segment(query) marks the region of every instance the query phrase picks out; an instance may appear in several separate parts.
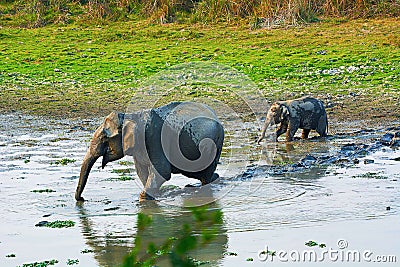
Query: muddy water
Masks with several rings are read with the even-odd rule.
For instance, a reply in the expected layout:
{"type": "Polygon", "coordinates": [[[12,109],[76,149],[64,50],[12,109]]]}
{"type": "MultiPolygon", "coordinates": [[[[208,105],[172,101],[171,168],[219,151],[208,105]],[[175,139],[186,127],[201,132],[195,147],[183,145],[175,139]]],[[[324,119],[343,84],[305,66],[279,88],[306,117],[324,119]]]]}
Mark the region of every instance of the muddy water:
{"type": "MultiPolygon", "coordinates": [[[[121,263],[125,254],[131,250],[135,237],[140,236],[144,242],[159,242],[179,233],[183,224],[194,224],[192,213],[181,206],[212,202],[209,210],[220,210],[223,215],[223,224],[217,226],[217,237],[206,247],[193,251],[192,256],[198,260],[211,262],[204,266],[262,266],[280,264],[278,258],[272,262],[262,261],[258,258],[260,250],[264,250],[267,245],[270,250],[302,251],[309,248],[303,244],[310,240],[326,244],[327,248],[338,249],[337,240],[342,239],[348,242],[348,248],[373,251],[375,255],[395,255],[400,262],[399,248],[400,162],[393,159],[400,157],[400,151],[385,147],[357,158],[360,163],[352,164],[343,163],[310,165],[302,168],[290,168],[308,154],[318,157],[337,155],[343,145],[353,143],[371,144],[383,134],[384,130],[347,135],[338,135],[325,141],[294,142],[293,147],[287,147],[284,143],[270,144],[255,148],[249,140],[227,142],[218,170],[222,180],[208,188],[185,187],[188,183],[196,186],[199,182],[176,175],[168,182],[159,201],[154,204],[139,204],[138,199],[141,187],[137,179],[131,180],[121,179],[121,170],[132,171],[122,175],[137,178],[133,166],[121,165],[130,158],[109,164],[103,171],[98,161],[94,167],[83,195],[87,201],[78,205],[73,198],[79,174],[80,164],[94,129],[100,121],[59,121],[19,115],[14,113],[0,116],[0,235],[0,266],[17,266],[26,263],[55,259],[60,262],[55,266],[66,266],[67,259],[79,259],[79,266],[115,266],[121,263]],[[76,223],[74,227],[57,229],[35,226],[39,221],[71,220],[76,223]],[[137,230],[137,215],[140,211],[152,216],[153,223],[147,231],[137,230]],[[55,163],[62,158],[77,160],[64,166],[55,163]],[[36,193],[32,190],[51,189],[56,192],[36,193]],[[364,159],[373,159],[374,163],[369,163],[364,159]],[[5,257],[13,253],[16,257],[5,257]]],[[[228,138],[241,136],[241,132],[252,131],[251,125],[242,124],[236,132],[228,133],[228,138]]],[[[323,263],[330,263],[335,260],[324,259],[323,263]]],[[[312,248],[319,253],[324,248],[312,248]]]]}

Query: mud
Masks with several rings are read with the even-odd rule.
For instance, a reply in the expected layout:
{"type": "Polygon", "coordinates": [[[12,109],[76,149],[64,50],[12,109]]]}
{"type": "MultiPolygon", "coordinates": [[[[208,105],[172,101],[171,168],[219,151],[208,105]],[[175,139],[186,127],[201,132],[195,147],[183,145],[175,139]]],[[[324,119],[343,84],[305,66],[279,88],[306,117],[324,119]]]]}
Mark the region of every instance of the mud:
{"type": "Polygon", "coordinates": [[[360,125],[353,123],[330,124],[331,134],[327,139],[312,138],[306,141],[298,140],[289,144],[265,142],[262,146],[258,146],[243,133],[256,136],[259,132],[249,124],[240,124],[236,132],[227,133],[227,143],[217,170],[221,178],[216,184],[200,189],[197,181],[176,174],[163,188],[161,197],[155,205],[139,204],[138,199],[141,187],[133,166],[126,164],[132,159],[126,158],[108,165],[102,171],[100,160],[94,166],[84,193],[85,203],[75,203],[74,193],[79,175],[80,165],[93,131],[103,119],[71,120],[52,119],[23,115],[15,112],[0,116],[0,177],[1,205],[0,266],[17,266],[25,263],[57,259],[60,266],[66,266],[68,259],[79,259],[79,266],[117,266],[132,248],[136,237],[156,242],[177,234],[185,223],[194,224],[191,212],[182,205],[196,205],[212,202],[210,209],[222,211],[224,224],[218,226],[216,238],[207,246],[192,252],[191,256],[198,260],[211,262],[203,266],[241,266],[248,264],[255,266],[274,265],[258,260],[258,253],[268,245],[273,250],[307,249],[303,243],[314,239],[336,249],[338,239],[345,238],[349,243],[349,248],[369,249],[378,254],[394,254],[400,260],[397,249],[400,243],[396,237],[400,232],[400,227],[397,222],[400,206],[400,181],[399,164],[400,152],[398,138],[400,123],[360,130],[360,125]],[[34,226],[41,221],[70,220],[76,222],[74,227],[57,229],[34,226]],[[145,232],[137,228],[137,215],[140,211],[152,216],[154,223],[145,232]],[[63,159],[71,159],[64,165],[54,163],[63,159]],[[253,258],[253,262],[245,262],[249,258],[253,258]],[[16,257],[5,257],[13,253],[16,257]]]}

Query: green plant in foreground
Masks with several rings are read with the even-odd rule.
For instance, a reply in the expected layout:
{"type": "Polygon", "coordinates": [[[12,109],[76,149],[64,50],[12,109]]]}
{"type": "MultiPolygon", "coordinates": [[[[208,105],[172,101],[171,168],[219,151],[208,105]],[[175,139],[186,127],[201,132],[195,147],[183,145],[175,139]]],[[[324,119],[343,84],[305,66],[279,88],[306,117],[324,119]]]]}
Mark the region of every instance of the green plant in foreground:
{"type": "MultiPolygon", "coordinates": [[[[23,264],[22,267],[46,267],[52,265],[56,265],[54,264],[58,263],[58,260],[52,259],[54,260],[49,260],[40,262],[28,263],[23,264]]],[[[22,266],[17,266],[20,267],[22,266]]]]}
{"type": "MultiPolygon", "coordinates": [[[[143,246],[142,237],[138,234],[135,239],[135,245],[131,253],[125,257],[122,267],[145,266],[152,266],[157,265],[157,262],[162,259],[168,259],[172,266],[198,266],[209,263],[209,261],[200,261],[188,256],[189,252],[195,249],[201,248],[205,246],[214,239],[218,232],[217,228],[222,222],[222,212],[219,210],[208,210],[207,206],[191,208],[192,215],[195,221],[196,227],[198,229],[202,229],[200,235],[188,224],[184,224],[178,236],[167,237],[159,246],[152,242],[147,245],[147,248],[143,246]]],[[[143,232],[150,228],[152,224],[152,217],[139,212],[137,224],[138,231],[143,232]]]]}

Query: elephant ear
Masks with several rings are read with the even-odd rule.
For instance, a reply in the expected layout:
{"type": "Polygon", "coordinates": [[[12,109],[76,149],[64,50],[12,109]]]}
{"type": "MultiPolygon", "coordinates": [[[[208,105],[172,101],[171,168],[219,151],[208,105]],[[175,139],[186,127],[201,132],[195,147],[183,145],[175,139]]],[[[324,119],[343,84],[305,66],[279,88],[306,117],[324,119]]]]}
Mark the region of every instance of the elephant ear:
{"type": "Polygon", "coordinates": [[[289,116],[289,111],[288,109],[285,105],[281,104],[281,113],[280,120],[282,121],[289,116]]]}
{"type": "Polygon", "coordinates": [[[104,122],[103,125],[103,131],[106,136],[106,137],[111,138],[119,134],[119,129],[121,129],[121,125],[120,118],[117,112],[112,112],[106,117],[104,122]]]}
{"type": "Polygon", "coordinates": [[[124,155],[133,155],[133,150],[135,143],[135,122],[134,122],[130,120],[125,120],[122,130],[123,138],[123,145],[124,155]]]}

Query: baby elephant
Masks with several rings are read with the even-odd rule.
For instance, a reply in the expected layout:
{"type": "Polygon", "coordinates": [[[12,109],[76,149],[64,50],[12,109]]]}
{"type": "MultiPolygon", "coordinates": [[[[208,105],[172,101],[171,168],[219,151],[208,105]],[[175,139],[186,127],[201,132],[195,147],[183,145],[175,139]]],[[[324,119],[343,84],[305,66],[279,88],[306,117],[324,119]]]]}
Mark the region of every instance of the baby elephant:
{"type": "Polygon", "coordinates": [[[265,132],[270,125],[280,124],[276,132],[276,142],[279,136],[286,132],[286,141],[293,141],[293,138],[298,128],[303,129],[302,135],[302,139],[307,139],[310,131],[315,129],[321,137],[325,137],[327,135],[328,125],[327,115],[322,101],[309,97],[302,97],[302,98],[291,100],[275,102],[270,108],[267,114],[264,126],[262,130],[261,136],[256,143],[260,143],[265,136],[265,132]]]}

